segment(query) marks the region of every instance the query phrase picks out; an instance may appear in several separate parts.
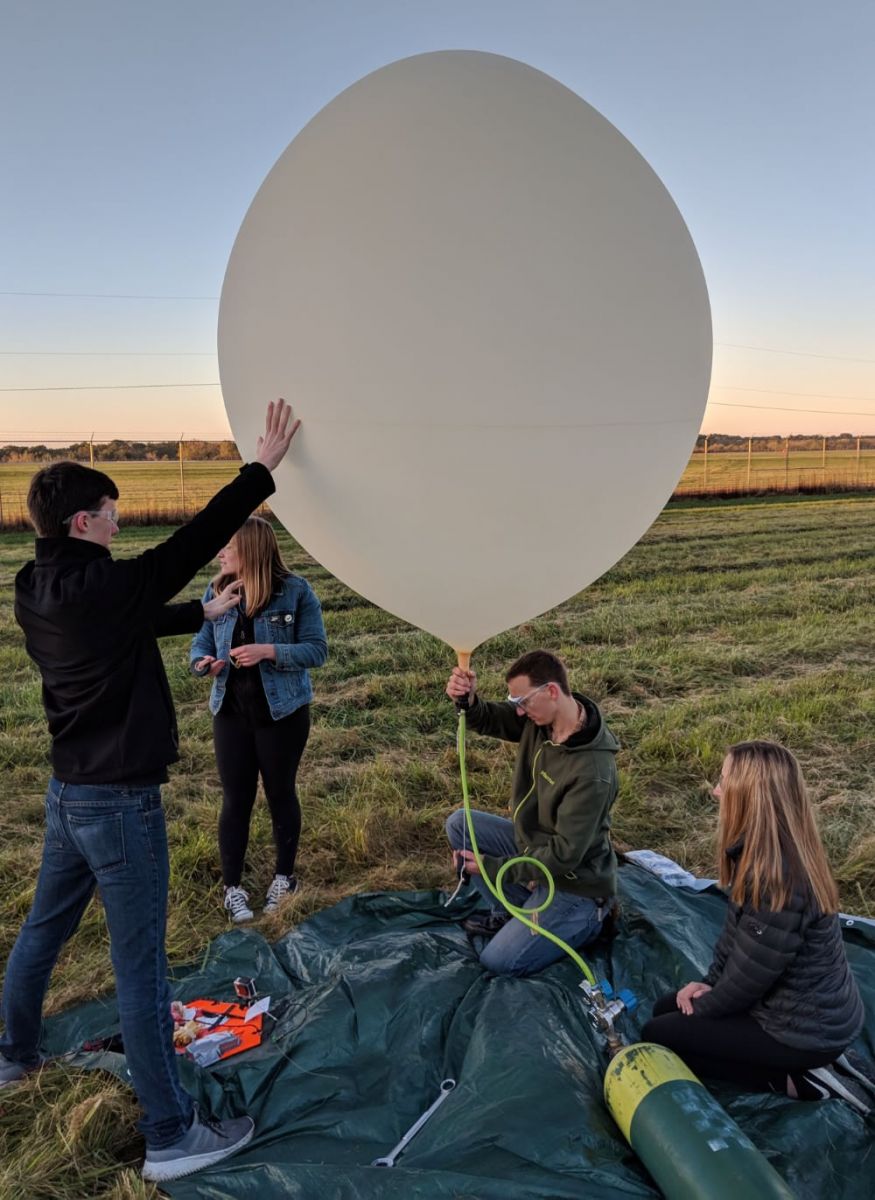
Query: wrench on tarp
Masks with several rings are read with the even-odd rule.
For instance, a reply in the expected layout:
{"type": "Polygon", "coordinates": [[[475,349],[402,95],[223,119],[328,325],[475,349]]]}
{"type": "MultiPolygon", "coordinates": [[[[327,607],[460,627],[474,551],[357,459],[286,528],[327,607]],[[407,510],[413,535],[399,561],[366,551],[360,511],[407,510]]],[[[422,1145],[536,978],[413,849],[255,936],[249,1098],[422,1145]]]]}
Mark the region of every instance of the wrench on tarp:
{"type": "Polygon", "coordinates": [[[398,1143],[387,1156],[374,1159],[371,1165],[377,1167],[394,1167],[395,1160],[404,1150],[409,1143],[426,1123],[455,1087],[457,1082],[453,1079],[449,1078],[442,1081],[438,1097],[407,1131],[398,1143]]]}

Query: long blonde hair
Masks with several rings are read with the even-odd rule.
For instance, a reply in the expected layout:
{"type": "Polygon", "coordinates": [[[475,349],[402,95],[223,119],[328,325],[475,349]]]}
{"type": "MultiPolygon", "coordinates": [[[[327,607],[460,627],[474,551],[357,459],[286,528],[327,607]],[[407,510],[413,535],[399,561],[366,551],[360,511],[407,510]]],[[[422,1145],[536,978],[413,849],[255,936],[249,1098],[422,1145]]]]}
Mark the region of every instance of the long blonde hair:
{"type": "Polygon", "coordinates": [[[237,579],[242,581],[246,610],[251,617],[265,608],[275,590],[291,572],[282,559],[275,534],[269,522],[257,516],[250,516],[233,537],[238,559],[238,572],[234,574],[220,572],[212,580],[214,594],[218,595],[231,583],[237,579]]]}
{"type": "Polygon", "coordinates": [[[822,913],[838,912],[838,892],[825,853],[798,761],[781,745],[768,741],[751,741],[734,745],[728,750],[721,785],[719,833],[718,839],[720,884],[730,887],[731,899],[741,905],[747,896],[755,908],[767,904],[775,912],[786,906],[794,889],[807,890],[822,913]],[[743,840],[737,859],[726,853],[743,840]]]}

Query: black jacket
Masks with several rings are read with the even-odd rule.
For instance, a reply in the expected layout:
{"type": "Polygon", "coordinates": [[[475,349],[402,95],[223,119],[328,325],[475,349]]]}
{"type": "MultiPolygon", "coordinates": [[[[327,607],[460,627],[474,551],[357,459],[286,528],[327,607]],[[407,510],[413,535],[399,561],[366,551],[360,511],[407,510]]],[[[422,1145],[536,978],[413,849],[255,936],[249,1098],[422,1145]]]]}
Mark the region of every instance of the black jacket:
{"type": "Polygon", "coordinates": [[[726,920],[705,980],[713,989],[694,1000],[694,1015],[713,1019],[748,1012],[769,1035],[786,1045],[805,1050],[842,1053],[858,1034],[865,1020],[862,1001],[845,953],[837,914],[819,914],[808,895],[795,891],[786,907],[778,912],[729,902],[726,920]]]}
{"type": "Polygon", "coordinates": [[[275,490],[271,474],[261,463],[250,464],[196,516],[164,542],[134,558],[114,560],[107,548],[74,537],[36,539],[36,559],[23,567],[15,581],[15,616],[25,633],[26,649],[42,674],[44,706],[52,739],[52,769],[59,781],[78,784],[151,783],[166,779],[166,766],[178,759],[178,735],[172,699],[156,637],[198,631],[204,618],[200,600],[176,604],[168,603],[217,553],[255,508],[275,490]]]}

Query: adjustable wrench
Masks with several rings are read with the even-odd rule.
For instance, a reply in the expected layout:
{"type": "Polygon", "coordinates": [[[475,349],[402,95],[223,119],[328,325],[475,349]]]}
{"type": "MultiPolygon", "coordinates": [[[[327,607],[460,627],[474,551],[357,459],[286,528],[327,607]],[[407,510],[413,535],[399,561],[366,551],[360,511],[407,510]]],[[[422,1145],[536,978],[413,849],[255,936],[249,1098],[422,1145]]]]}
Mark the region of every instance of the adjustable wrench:
{"type": "Polygon", "coordinates": [[[377,1167],[393,1167],[396,1159],[455,1087],[457,1082],[449,1077],[440,1084],[440,1093],[437,1098],[432,1104],[407,1131],[388,1156],[376,1158],[370,1165],[377,1167]]]}

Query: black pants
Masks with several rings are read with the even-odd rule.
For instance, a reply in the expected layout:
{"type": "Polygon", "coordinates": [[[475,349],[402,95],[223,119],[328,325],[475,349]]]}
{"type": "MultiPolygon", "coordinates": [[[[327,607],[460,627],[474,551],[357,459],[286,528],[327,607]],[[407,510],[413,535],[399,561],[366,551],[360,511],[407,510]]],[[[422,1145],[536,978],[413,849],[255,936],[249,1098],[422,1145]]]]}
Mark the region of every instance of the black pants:
{"type": "Polygon", "coordinates": [[[674,992],[661,997],[654,1006],[652,1019],[642,1028],[641,1041],[659,1043],[674,1051],[698,1077],[730,1081],[752,1091],[776,1091],[785,1095],[788,1074],[795,1078],[810,1068],[827,1065],[837,1057],[837,1051],[823,1052],[797,1049],[778,1041],[766,1033],[751,1015],[743,1014],[722,1018],[687,1016],[679,1011],[674,992]]]}
{"type": "Polygon", "coordinates": [[[260,773],[271,816],[276,853],[276,874],[293,875],[301,828],[301,811],[295,785],[298,766],[309,735],[310,723],[309,705],[304,705],[288,716],[267,725],[255,725],[246,714],[220,711],[213,720],[214,744],[219,775],[223,790],[223,801],[219,822],[219,842],[223,879],[226,886],[240,886],[249,836],[250,821],[260,773]]]}

